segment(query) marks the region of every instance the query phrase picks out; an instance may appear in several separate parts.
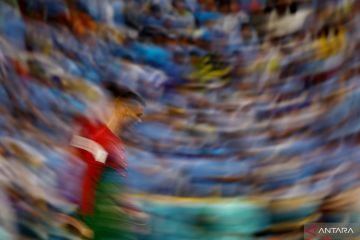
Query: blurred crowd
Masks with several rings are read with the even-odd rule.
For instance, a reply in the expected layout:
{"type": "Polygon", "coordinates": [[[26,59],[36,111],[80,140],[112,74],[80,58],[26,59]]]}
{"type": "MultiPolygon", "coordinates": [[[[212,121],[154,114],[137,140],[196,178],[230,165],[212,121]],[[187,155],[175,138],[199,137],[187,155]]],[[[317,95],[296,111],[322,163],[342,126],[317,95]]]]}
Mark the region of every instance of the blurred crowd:
{"type": "Polygon", "coordinates": [[[119,133],[126,144],[128,167],[127,183],[132,196],[150,218],[146,228],[141,227],[138,238],[147,240],[222,239],[258,239],[302,239],[301,228],[305,222],[358,222],[360,214],[359,197],[360,164],[359,160],[360,102],[359,74],[360,66],[360,3],[354,0],[95,0],[0,0],[0,206],[0,239],[74,239],[91,238],[91,230],[73,218],[79,201],[82,177],[86,166],[68,149],[71,136],[77,128],[75,119],[81,116],[100,119],[109,111],[109,99],[101,84],[106,81],[117,82],[141,94],[147,101],[146,114],[142,122],[119,133]]]}

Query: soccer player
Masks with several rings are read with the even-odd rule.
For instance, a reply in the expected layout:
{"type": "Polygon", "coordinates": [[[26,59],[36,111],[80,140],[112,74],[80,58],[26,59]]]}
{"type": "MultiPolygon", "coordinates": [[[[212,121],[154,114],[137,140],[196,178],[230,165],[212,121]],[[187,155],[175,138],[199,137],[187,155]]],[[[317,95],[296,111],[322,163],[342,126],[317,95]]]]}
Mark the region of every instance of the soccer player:
{"type": "Polygon", "coordinates": [[[87,165],[87,169],[83,180],[82,189],[82,195],[80,205],[80,218],[94,231],[94,239],[120,239],[124,240],[133,238],[130,228],[131,226],[127,212],[122,204],[123,182],[123,178],[125,175],[126,163],[123,144],[117,135],[124,127],[140,119],[143,113],[144,105],[143,99],[130,90],[111,82],[104,84],[111,98],[112,112],[108,117],[101,116],[103,120],[81,118],[79,121],[80,128],[77,134],[72,138],[72,145],[75,149],[78,155],[87,165]]]}

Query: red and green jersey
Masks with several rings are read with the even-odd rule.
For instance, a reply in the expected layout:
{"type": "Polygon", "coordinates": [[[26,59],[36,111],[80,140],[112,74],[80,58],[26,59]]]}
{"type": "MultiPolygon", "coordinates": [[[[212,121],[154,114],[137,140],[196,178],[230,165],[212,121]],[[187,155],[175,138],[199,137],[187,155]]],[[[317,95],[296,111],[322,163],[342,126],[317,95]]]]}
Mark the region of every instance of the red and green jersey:
{"type": "Polygon", "coordinates": [[[88,215],[93,213],[94,202],[95,198],[96,186],[100,179],[106,167],[109,167],[115,170],[121,175],[125,175],[126,160],[123,145],[120,139],[110,131],[106,125],[100,122],[92,121],[85,119],[79,119],[80,130],[79,133],[72,138],[72,146],[75,147],[80,158],[86,163],[87,167],[83,181],[82,188],[82,195],[80,205],[80,213],[84,215],[88,215]]]}

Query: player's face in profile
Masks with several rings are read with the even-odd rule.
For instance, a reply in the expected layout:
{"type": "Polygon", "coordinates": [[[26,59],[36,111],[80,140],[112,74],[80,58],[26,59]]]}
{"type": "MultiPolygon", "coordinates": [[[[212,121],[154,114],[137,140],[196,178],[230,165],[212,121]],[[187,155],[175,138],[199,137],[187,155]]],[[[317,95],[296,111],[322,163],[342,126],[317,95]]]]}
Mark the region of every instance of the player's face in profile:
{"type": "Polygon", "coordinates": [[[140,122],[144,112],[144,108],[139,104],[130,103],[119,101],[118,100],[115,104],[114,114],[118,115],[117,116],[117,124],[116,128],[120,130],[123,128],[127,127],[135,123],[140,122]]]}

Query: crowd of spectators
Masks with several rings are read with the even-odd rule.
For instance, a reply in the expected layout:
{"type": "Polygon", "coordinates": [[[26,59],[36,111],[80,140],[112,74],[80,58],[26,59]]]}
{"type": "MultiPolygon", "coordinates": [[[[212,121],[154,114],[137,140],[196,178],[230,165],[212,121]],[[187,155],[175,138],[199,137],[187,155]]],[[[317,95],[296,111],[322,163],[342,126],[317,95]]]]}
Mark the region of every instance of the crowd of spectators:
{"type": "Polygon", "coordinates": [[[150,215],[151,223],[144,239],[231,239],[248,239],[244,235],[253,235],[280,225],[282,230],[290,228],[284,223],[318,219],[325,221],[354,221],[360,210],[356,204],[359,188],[359,137],[360,123],[358,106],[360,102],[359,75],[359,38],[360,34],[359,1],[347,0],[91,0],[0,0],[0,160],[0,204],[5,211],[0,211],[0,239],[10,239],[14,236],[29,236],[38,239],[77,239],[75,235],[89,236],[86,227],[77,222],[78,234],[62,226],[76,220],[71,218],[79,198],[79,184],[84,167],[68,149],[69,138],[75,129],[74,119],[80,115],[100,119],[110,110],[102,82],[115,81],[141,94],[148,102],[143,122],[120,133],[124,138],[129,164],[127,181],[132,194],[146,194],[140,197],[144,211],[150,215]],[[209,197],[233,197],[228,202],[210,203],[209,197]],[[200,198],[190,204],[181,202],[188,197],[200,198]],[[154,195],[172,196],[159,201],[154,195]]]}

